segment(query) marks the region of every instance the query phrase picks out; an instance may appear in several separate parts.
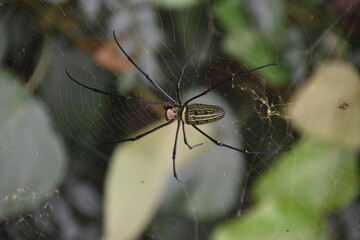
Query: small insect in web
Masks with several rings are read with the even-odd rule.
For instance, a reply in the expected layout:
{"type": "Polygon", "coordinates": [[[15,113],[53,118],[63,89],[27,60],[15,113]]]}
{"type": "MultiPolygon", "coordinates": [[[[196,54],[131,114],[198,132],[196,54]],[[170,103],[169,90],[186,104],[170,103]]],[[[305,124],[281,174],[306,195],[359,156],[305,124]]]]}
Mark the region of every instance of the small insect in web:
{"type": "MultiPolygon", "coordinates": [[[[185,129],[185,124],[189,125],[195,129],[201,134],[215,144],[232,150],[247,154],[256,154],[281,153],[289,150],[284,150],[264,152],[249,151],[247,150],[237,148],[219,141],[209,135],[200,129],[198,125],[206,124],[220,120],[225,116],[225,112],[222,107],[214,105],[191,103],[190,102],[203,96],[222,85],[238,77],[247,75],[260,69],[275,65],[276,64],[269,64],[258,67],[251,70],[233,75],[208,88],[204,91],[194,96],[183,102],[180,95],[180,86],[184,71],[191,58],[192,52],[180,71],[177,83],[176,92],[177,101],[167,93],[136,64],[131,57],[127,54],[118,41],[116,37],[115,31],[113,31],[113,36],[117,45],[128,60],[168,101],[169,102],[153,102],[127,97],[126,100],[133,101],[137,101],[150,104],[156,104],[163,105],[166,122],[148,131],[131,138],[127,138],[115,141],[104,141],[91,132],[94,137],[100,141],[107,144],[114,144],[129,141],[135,141],[177,121],[177,128],[176,130],[172,156],[172,162],[173,174],[176,180],[183,183],[178,177],[175,164],[178,138],[180,127],[182,127],[184,144],[190,149],[202,145],[202,143],[191,146],[188,142],[185,129]]],[[[71,80],[77,84],[85,88],[98,93],[113,97],[117,97],[123,99],[124,97],[92,87],[86,85],[73,78],[66,69],[66,73],[71,80]]]]}
{"type": "Polygon", "coordinates": [[[350,104],[349,106],[349,103],[348,103],[342,99],[340,99],[339,104],[337,108],[342,109],[340,110],[345,110],[349,108],[350,104]]]}

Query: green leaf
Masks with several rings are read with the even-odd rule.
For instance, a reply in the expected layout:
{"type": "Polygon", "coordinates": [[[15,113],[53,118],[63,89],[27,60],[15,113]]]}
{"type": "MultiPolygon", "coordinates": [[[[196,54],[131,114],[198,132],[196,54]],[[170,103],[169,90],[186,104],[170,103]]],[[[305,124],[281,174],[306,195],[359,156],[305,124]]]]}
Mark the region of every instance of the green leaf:
{"type": "MultiPolygon", "coordinates": [[[[225,52],[232,56],[239,62],[244,63],[247,68],[250,69],[258,67],[264,65],[277,62],[277,54],[275,46],[267,38],[255,31],[247,29],[243,29],[239,31],[232,34],[228,34],[225,39],[224,44],[225,52]]],[[[278,65],[273,68],[267,68],[257,72],[256,73],[275,84],[287,83],[288,79],[288,72],[283,65],[278,65]]]]}
{"type": "Polygon", "coordinates": [[[188,8],[195,5],[201,1],[197,0],[153,0],[153,1],[155,5],[168,10],[169,9],[175,9],[188,8]]]}
{"type": "Polygon", "coordinates": [[[308,141],[303,141],[296,146],[279,160],[279,164],[272,169],[272,171],[262,177],[255,186],[255,195],[259,203],[254,209],[247,212],[242,218],[236,219],[222,225],[215,231],[212,239],[217,240],[248,239],[262,240],[269,239],[283,240],[288,239],[324,239],[326,231],[325,214],[347,205],[356,197],[359,186],[358,172],[355,155],[350,153],[308,141]]]}
{"type": "Polygon", "coordinates": [[[63,144],[53,129],[51,121],[43,105],[38,101],[29,95],[14,78],[11,74],[0,68],[0,168],[0,216],[6,216],[28,210],[38,205],[56,186],[62,178],[65,165],[65,156],[63,144]]]}
{"type": "Polygon", "coordinates": [[[217,3],[214,8],[215,14],[216,16],[219,20],[222,25],[223,28],[228,32],[232,33],[244,28],[249,25],[249,22],[244,11],[243,10],[243,2],[245,1],[240,1],[222,0],[217,3]]]}
{"type": "Polygon", "coordinates": [[[304,141],[299,143],[287,154],[285,154],[283,158],[279,160],[279,164],[272,169],[273,170],[260,179],[256,188],[256,198],[265,201],[270,198],[285,199],[289,202],[303,205],[305,211],[315,211],[320,213],[324,213],[329,210],[334,210],[345,206],[349,204],[357,194],[359,187],[359,180],[357,176],[357,164],[354,154],[310,141],[304,141]]]}
{"type": "Polygon", "coordinates": [[[323,239],[325,234],[321,226],[322,222],[320,218],[311,211],[304,211],[303,206],[296,204],[285,204],[282,202],[274,201],[274,199],[263,202],[253,210],[247,213],[243,218],[235,219],[220,226],[214,233],[211,239],[216,240],[229,240],[240,239],[263,240],[273,239],[280,240],[289,240],[287,239],[298,240],[304,239],[313,240],[323,239]]]}
{"type": "MultiPolygon", "coordinates": [[[[240,63],[245,65],[249,70],[270,63],[277,63],[279,56],[278,44],[277,41],[281,35],[284,21],[284,13],[282,1],[273,1],[277,4],[269,4],[270,8],[259,3],[264,10],[266,10],[274,25],[263,30],[251,24],[253,23],[244,9],[247,7],[246,2],[237,1],[223,0],[218,3],[215,8],[216,16],[223,25],[224,29],[228,32],[223,43],[223,47],[226,53],[237,60],[240,63]]],[[[280,84],[288,82],[289,77],[289,73],[284,67],[279,65],[274,69],[265,69],[259,72],[258,74],[274,84],[280,84]]],[[[260,24],[264,24],[265,20],[258,16],[260,24]]]]}

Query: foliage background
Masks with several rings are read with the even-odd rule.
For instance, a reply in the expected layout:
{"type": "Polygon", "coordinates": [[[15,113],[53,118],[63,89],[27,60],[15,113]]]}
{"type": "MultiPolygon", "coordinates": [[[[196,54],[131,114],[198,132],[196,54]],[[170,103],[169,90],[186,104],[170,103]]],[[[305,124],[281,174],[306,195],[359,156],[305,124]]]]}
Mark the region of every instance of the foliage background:
{"type": "Polygon", "coordinates": [[[229,0],[207,1],[194,0],[180,1],[161,0],[155,1],[86,0],[10,1],[1,0],[0,6],[0,195],[1,239],[265,239],[360,239],[358,162],[360,145],[360,95],[359,0],[310,1],[270,0],[237,1],[229,0]],[[171,156],[175,129],[162,130],[137,142],[124,143],[118,146],[102,144],[89,133],[90,124],[95,134],[103,139],[119,139],[142,132],[164,121],[161,108],[96,94],[75,84],[66,76],[65,68],[82,83],[124,96],[159,101],[165,101],[118,50],[111,35],[114,29],[121,44],[140,66],[169,93],[174,97],[179,71],[190,54],[194,51],[182,84],[184,99],[229,76],[269,63],[278,65],[234,81],[201,99],[206,103],[220,104],[228,114],[224,121],[201,128],[224,142],[255,151],[290,150],[282,154],[245,155],[215,146],[187,127],[190,142],[205,144],[190,151],[184,147],[180,135],[177,164],[181,178],[192,180],[189,184],[179,184],[171,176],[171,156]]]}

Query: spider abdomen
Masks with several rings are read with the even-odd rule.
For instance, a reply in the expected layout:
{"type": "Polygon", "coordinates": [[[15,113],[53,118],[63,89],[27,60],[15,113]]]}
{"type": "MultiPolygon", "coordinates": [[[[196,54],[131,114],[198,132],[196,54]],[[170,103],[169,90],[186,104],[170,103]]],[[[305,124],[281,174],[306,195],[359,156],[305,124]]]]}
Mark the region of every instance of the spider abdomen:
{"type": "Polygon", "coordinates": [[[198,125],[205,124],[216,121],[222,119],[225,115],[225,111],[219,106],[214,105],[198,104],[189,104],[183,108],[182,116],[182,120],[187,124],[192,125],[198,125]]]}

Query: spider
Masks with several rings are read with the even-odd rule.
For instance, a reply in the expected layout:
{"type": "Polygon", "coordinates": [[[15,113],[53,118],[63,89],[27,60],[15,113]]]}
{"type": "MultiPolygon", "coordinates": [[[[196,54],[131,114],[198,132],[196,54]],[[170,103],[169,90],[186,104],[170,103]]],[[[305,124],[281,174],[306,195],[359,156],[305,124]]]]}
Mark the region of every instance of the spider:
{"type": "Polygon", "coordinates": [[[117,45],[128,60],[168,101],[169,102],[154,102],[146,101],[129,97],[124,97],[92,87],[86,85],[78,81],[70,75],[67,69],[65,69],[67,75],[72,81],[81,86],[94,92],[123,99],[143,102],[151,104],[158,104],[163,105],[165,113],[166,122],[148,131],[136,136],[115,141],[106,142],[98,138],[92,132],[90,127],[91,134],[98,140],[107,144],[112,144],[130,141],[135,141],[143,137],[177,121],[177,126],[172,155],[172,163],[173,175],[176,180],[182,183],[185,183],[179,179],[176,169],[176,154],[179,130],[181,125],[185,144],[190,149],[202,145],[202,143],[191,146],[187,140],[185,128],[185,124],[189,125],[194,128],[200,133],[216,145],[234,150],[246,154],[257,154],[280,153],[288,150],[282,150],[271,152],[257,152],[240,149],[221,142],[210,136],[199,128],[198,125],[206,124],[220,120],[225,116],[225,112],[222,107],[214,105],[191,103],[190,102],[203,96],[222,85],[240,76],[248,75],[253,72],[277,64],[269,64],[261,66],[245,72],[239,73],[224,79],[218,83],[208,88],[204,91],[183,102],[180,96],[180,86],[184,71],[191,58],[192,52],[180,71],[177,83],[176,92],[177,101],[167,93],[138,66],[122,47],[118,41],[115,32],[113,30],[113,36],[117,45]]]}

